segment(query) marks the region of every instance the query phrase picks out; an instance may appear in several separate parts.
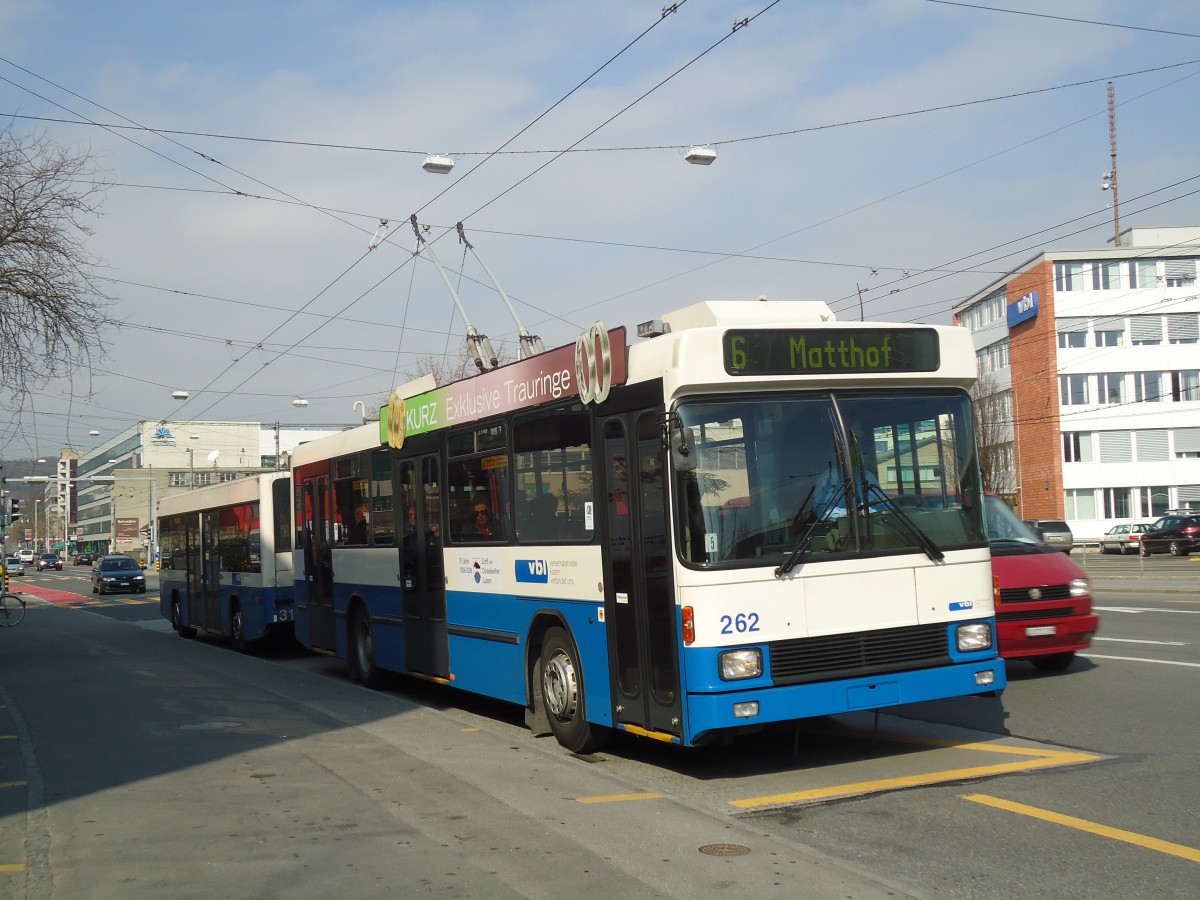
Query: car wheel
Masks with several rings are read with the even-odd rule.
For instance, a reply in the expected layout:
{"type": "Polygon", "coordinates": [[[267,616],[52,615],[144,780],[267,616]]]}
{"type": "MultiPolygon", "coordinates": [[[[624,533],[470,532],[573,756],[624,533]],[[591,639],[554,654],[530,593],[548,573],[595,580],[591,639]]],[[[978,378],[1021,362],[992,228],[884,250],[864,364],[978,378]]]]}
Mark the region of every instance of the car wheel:
{"type": "Polygon", "coordinates": [[[1145,540],[1143,540],[1140,547],[1141,557],[1147,558],[1151,555],[1150,542],[1145,540]]]}
{"type": "Polygon", "coordinates": [[[1178,541],[1172,541],[1169,546],[1169,551],[1172,556],[1181,557],[1185,557],[1189,555],[1189,550],[1187,546],[1178,541]]]}

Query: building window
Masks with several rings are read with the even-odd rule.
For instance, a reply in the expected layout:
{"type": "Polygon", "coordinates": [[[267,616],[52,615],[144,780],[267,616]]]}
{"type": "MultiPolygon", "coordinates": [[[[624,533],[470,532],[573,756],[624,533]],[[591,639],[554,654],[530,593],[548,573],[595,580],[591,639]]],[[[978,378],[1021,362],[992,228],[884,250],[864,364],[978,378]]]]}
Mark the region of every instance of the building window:
{"type": "Polygon", "coordinates": [[[1195,285],[1196,277],[1196,259],[1174,259],[1165,261],[1166,287],[1191,287],[1195,285]]]}
{"type": "Polygon", "coordinates": [[[174,487],[188,486],[188,473],[184,472],[170,472],[168,478],[168,485],[174,487]]]}
{"type": "Polygon", "coordinates": [[[1078,291],[1083,289],[1083,262],[1065,262],[1063,263],[1055,263],[1055,288],[1057,292],[1078,291]]]}
{"type": "Polygon", "coordinates": [[[197,486],[204,486],[213,483],[213,473],[203,471],[194,473],[194,484],[197,486]]]}
{"type": "Polygon", "coordinates": [[[1139,315],[1130,318],[1133,345],[1157,345],[1162,343],[1162,322],[1160,316],[1149,316],[1139,315]]]}
{"type": "Polygon", "coordinates": [[[1065,492],[1066,519],[1083,520],[1096,520],[1096,505],[1094,491],[1090,489],[1084,490],[1069,490],[1065,492]]]}
{"type": "Polygon", "coordinates": [[[1157,273],[1158,260],[1137,260],[1130,262],[1130,288],[1152,288],[1157,286],[1159,281],[1157,273]]]}
{"type": "Polygon", "coordinates": [[[1167,324],[1168,342],[1172,344],[1196,344],[1200,335],[1200,324],[1195,314],[1169,314],[1167,318],[1167,324]]]}
{"type": "Polygon", "coordinates": [[[1125,385],[1126,373],[1102,373],[1097,375],[1097,403],[1102,404],[1120,404],[1126,402],[1125,385]]]}
{"type": "Polygon", "coordinates": [[[1106,488],[1103,492],[1105,518],[1128,518],[1132,516],[1131,490],[1127,488],[1106,488]]]}
{"type": "Polygon", "coordinates": [[[1082,348],[1086,346],[1086,333],[1080,332],[1060,332],[1058,335],[1058,346],[1061,349],[1076,348],[1082,348]]]}
{"type": "Polygon", "coordinates": [[[1200,400],[1200,370],[1185,370],[1171,373],[1172,391],[1172,399],[1176,402],[1183,402],[1200,400]]]}
{"type": "Polygon", "coordinates": [[[221,472],[219,475],[219,481],[223,483],[233,481],[238,478],[238,473],[234,472],[221,472]]]}
{"type": "Polygon", "coordinates": [[[1123,318],[1117,317],[1106,317],[1101,319],[1097,319],[1094,324],[1095,347],[1108,347],[1123,346],[1125,342],[1125,323],[1123,318]]]}
{"type": "Polygon", "coordinates": [[[1060,403],[1064,406],[1085,405],[1089,402],[1088,397],[1088,375],[1060,375],[1060,403]]]}
{"type": "Polygon", "coordinates": [[[1138,503],[1138,515],[1145,518],[1156,518],[1165,514],[1170,507],[1168,488],[1164,486],[1138,488],[1134,490],[1138,503]]]}
{"type": "Polygon", "coordinates": [[[1135,402],[1161,402],[1163,398],[1163,372],[1140,372],[1133,374],[1135,389],[1135,402]]]}
{"type": "Polygon", "coordinates": [[[1088,432],[1064,432],[1062,436],[1063,442],[1063,456],[1064,462],[1093,462],[1092,434],[1088,432]]]}
{"type": "Polygon", "coordinates": [[[1093,262],[1092,267],[1092,290],[1114,290],[1121,288],[1120,267],[1120,262],[1093,262]]]}

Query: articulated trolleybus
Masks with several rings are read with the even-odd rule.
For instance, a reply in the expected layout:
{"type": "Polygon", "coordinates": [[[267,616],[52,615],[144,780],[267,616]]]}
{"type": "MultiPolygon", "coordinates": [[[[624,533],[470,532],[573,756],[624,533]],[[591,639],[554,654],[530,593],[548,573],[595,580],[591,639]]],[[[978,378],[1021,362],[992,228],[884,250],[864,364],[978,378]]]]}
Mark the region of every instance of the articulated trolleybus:
{"type": "Polygon", "coordinates": [[[248,477],[167,497],[160,501],[158,523],[161,552],[160,612],[182,637],[193,637],[198,630],[229,637],[239,649],[281,630],[292,629],[294,580],[292,570],[291,483],[286,471],[248,477]]]}
{"type": "Polygon", "coordinates": [[[624,330],[595,325],[575,343],[436,389],[428,382],[397,389],[375,423],[305,444],[294,451],[296,635],[303,645],[345,658],[352,678],[377,686],[386,671],[411,674],[525,706],[529,726],[579,753],[597,748],[614,729],[689,746],[773,723],[1003,689],[1005,672],[996,651],[991,572],[968,388],[975,378],[975,356],[967,332],[957,328],[837,322],[823,302],[701,302],[638,328],[647,339],[626,349],[624,330]]]}

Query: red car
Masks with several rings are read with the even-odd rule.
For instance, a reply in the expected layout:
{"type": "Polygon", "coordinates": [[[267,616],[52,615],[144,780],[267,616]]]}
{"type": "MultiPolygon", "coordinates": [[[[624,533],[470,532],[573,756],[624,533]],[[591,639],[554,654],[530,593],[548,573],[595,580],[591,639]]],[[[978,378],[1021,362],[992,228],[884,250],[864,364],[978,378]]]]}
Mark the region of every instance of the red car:
{"type": "Polygon", "coordinates": [[[1067,555],[1042,542],[999,497],[989,496],[984,500],[996,597],[996,617],[1000,657],[1007,659],[1026,659],[1043,671],[1058,671],[1068,668],[1077,652],[1088,648],[1098,628],[1099,618],[1094,612],[1089,580],[1085,571],[1067,555]]]}

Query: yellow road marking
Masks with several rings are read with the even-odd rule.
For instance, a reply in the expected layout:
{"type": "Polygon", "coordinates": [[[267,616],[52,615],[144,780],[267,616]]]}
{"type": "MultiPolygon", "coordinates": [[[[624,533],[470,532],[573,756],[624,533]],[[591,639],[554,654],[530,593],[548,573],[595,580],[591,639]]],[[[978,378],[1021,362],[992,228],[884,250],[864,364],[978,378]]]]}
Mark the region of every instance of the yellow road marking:
{"type": "Polygon", "coordinates": [[[639,793],[599,796],[586,797],[576,798],[579,803],[598,803],[619,802],[635,800],[660,799],[662,795],[657,793],[649,792],[639,793]]]}
{"type": "Polygon", "coordinates": [[[1098,760],[1100,756],[1080,752],[1009,746],[983,743],[963,743],[950,740],[928,739],[898,735],[874,735],[870,737],[900,743],[910,743],[1028,757],[1025,761],[970,767],[838,785],[803,791],[792,792],[728,801],[740,810],[808,802],[836,797],[848,796],[997,775],[1040,768],[1082,763],[1098,760]]]}
{"type": "Polygon", "coordinates": [[[963,795],[963,799],[1057,824],[1175,856],[1194,862],[1200,862],[1200,849],[1187,846],[1092,822],[1082,819],[982,794],[963,795]]]}
{"type": "Polygon", "coordinates": [[[14,787],[21,787],[26,786],[26,781],[22,780],[6,782],[0,782],[0,789],[14,787]]]}
{"type": "Polygon", "coordinates": [[[13,873],[24,872],[27,867],[23,864],[0,864],[0,873],[13,873]]]}

